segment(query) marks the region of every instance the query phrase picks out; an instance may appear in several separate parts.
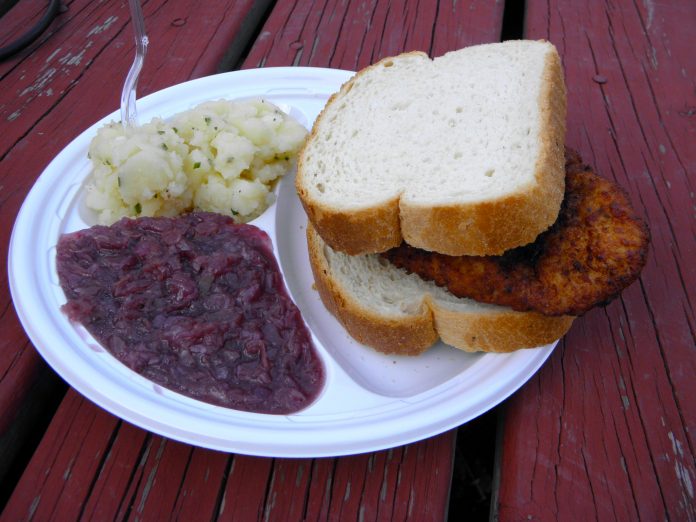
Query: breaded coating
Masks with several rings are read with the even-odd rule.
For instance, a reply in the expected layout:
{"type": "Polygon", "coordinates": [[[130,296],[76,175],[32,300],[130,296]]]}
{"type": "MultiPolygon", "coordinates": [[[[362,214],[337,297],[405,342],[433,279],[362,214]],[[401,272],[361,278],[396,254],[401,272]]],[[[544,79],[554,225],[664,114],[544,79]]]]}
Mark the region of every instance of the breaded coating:
{"type": "Polygon", "coordinates": [[[481,302],[507,306],[518,311],[534,311],[547,315],[581,315],[596,306],[606,305],[637,278],[645,263],[649,244],[649,229],[636,213],[623,189],[593,172],[574,151],[566,150],[566,180],[565,197],[557,221],[533,243],[513,249],[499,256],[466,256],[454,257],[413,248],[404,244],[383,254],[392,263],[448,289],[454,296],[471,298],[481,302]]]}

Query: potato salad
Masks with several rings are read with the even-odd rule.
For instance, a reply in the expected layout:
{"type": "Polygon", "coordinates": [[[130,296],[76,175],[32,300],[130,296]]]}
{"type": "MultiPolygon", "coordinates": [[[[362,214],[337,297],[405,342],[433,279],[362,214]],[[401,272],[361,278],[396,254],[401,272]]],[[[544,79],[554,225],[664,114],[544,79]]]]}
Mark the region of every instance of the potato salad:
{"type": "Polygon", "coordinates": [[[86,187],[86,205],[97,212],[99,223],[108,225],[125,216],[172,216],[192,210],[204,210],[232,216],[238,223],[247,222],[259,216],[274,200],[273,183],[295,165],[296,156],[306,137],[306,129],[274,105],[262,99],[241,101],[210,101],[166,120],[156,118],[147,124],[127,128],[118,123],[110,123],[100,129],[88,148],[93,170],[86,187]]]}

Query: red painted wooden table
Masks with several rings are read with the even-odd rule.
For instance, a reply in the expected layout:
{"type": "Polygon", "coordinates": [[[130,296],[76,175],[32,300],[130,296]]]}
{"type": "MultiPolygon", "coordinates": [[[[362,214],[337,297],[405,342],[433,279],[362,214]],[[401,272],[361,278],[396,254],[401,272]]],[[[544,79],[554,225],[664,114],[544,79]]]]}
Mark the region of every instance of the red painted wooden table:
{"type": "MultiPolygon", "coordinates": [[[[557,46],[564,62],[569,101],[567,142],[603,175],[623,185],[652,230],[652,248],[642,278],[613,303],[580,318],[536,376],[500,408],[490,517],[503,520],[696,520],[695,404],[696,192],[695,62],[690,27],[696,26],[696,3],[686,0],[670,2],[458,1],[246,0],[211,2],[149,0],[143,3],[151,44],[138,95],[223,69],[297,65],[358,69],[386,56],[415,48],[436,55],[466,45],[509,38],[547,38],[557,46]]],[[[468,437],[468,427],[399,448],[350,457],[294,460],[241,456],[197,448],[148,433],[105,412],[66,387],[43,362],[20,327],[9,296],[6,270],[0,271],[0,476],[3,520],[143,519],[316,520],[429,520],[458,519],[471,511],[451,490],[455,440],[466,457],[482,450],[482,440],[468,437]]],[[[81,131],[118,107],[121,84],[133,58],[133,44],[127,2],[64,1],[62,10],[35,42],[0,64],[0,257],[5,261],[12,224],[23,199],[46,164],[81,131]]],[[[22,0],[0,20],[0,47],[13,40],[38,19],[48,2],[22,0]]]]}

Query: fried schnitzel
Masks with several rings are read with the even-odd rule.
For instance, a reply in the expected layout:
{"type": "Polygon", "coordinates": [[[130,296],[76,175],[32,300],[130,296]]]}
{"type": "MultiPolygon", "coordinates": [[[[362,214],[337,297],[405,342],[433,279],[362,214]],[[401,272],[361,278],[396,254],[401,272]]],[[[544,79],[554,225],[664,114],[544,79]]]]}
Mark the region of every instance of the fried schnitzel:
{"type": "Polygon", "coordinates": [[[404,244],[386,252],[382,255],[397,266],[447,288],[454,296],[470,298],[481,302],[507,306],[518,311],[535,311],[545,315],[581,315],[593,307],[607,304],[636,279],[645,263],[649,242],[649,230],[634,210],[626,193],[617,185],[596,175],[575,152],[566,149],[566,184],[564,200],[557,220],[551,228],[540,235],[533,243],[510,250],[499,256],[449,256],[417,249],[404,244]]]}

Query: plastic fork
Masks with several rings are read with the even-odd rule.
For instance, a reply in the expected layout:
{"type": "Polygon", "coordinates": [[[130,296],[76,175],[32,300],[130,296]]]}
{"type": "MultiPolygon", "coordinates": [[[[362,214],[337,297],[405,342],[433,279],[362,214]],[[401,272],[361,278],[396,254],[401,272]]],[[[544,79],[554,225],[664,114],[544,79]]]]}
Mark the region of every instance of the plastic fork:
{"type": "Polygon", "coordinates": [[[137,125],[136,91],[139,75],[143,66],[149,40],[145,31],[145,25],[140,0],[129,0],[130,11],[134,30],[136,49],[135,58],[126,78],[121,95],[121,121],[123,126],[133,126],[137,125]]]}

